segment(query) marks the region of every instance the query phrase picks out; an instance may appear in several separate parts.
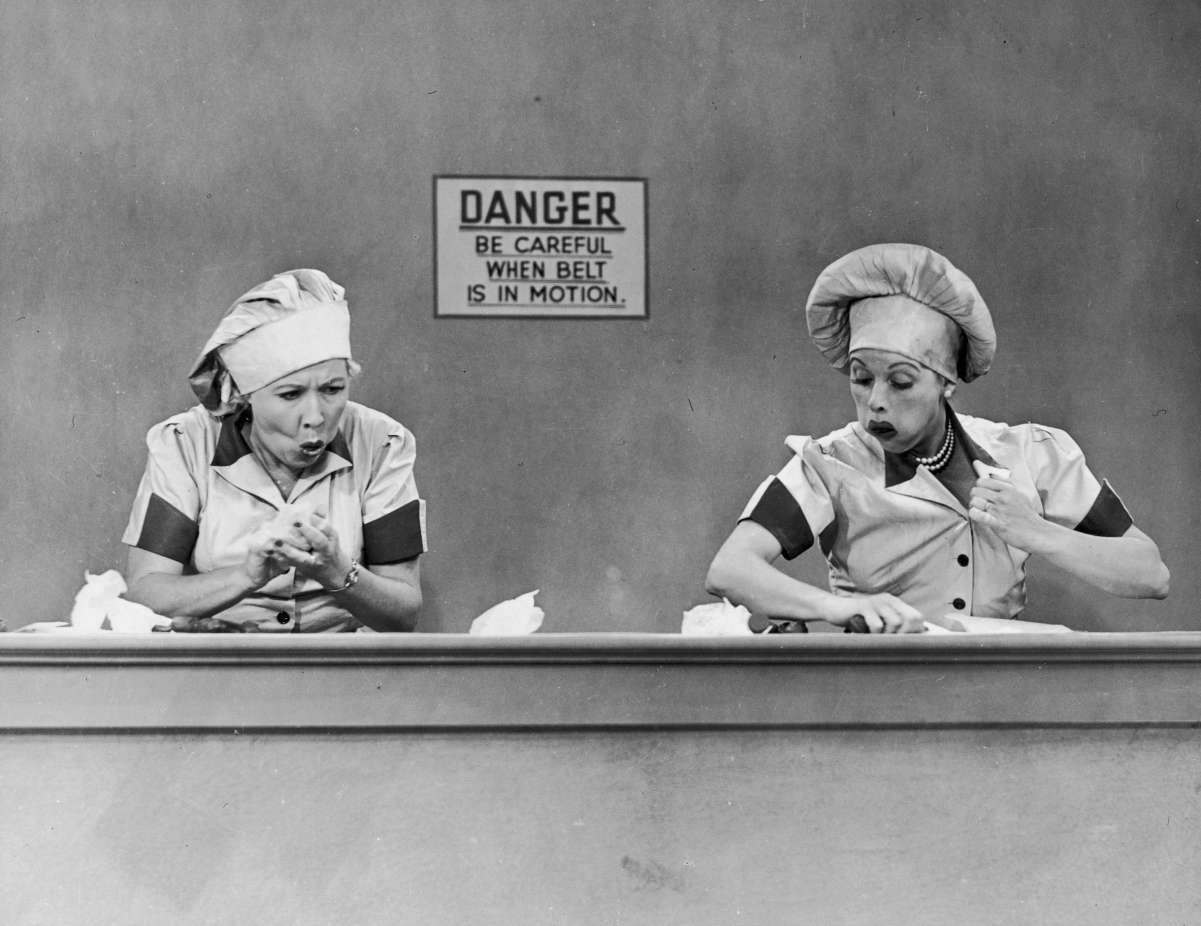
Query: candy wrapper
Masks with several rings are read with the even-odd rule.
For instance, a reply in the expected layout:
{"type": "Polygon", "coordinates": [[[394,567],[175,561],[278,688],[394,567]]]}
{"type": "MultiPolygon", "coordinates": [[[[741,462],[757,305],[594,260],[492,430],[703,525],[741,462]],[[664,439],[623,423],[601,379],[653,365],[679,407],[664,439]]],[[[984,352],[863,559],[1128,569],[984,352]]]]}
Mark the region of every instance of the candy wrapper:
{"type": "Polygon", "coordinates": [[[684,613],[681,631],[682,635],[724,636],[751,635],[754,634],[749,625],[751,615],[748,609],[743,606],[734,606],[727,600],[723,598],[722,602],[699,605],[684,613]]]}
{"type": "Polygon", "coordinates": [[[534,605],[534,599],[540,590],[535,590],[510,600],[504,601],[490,608],[473,621],[469,632],[473,635],[501,636],[510,635],[522,635],[534,633],[542,624],[544,617],[544,610],[534,605]]]}
{"type": "Polygon", "coordinates": [[[102,630],[106,618],[112,631],[123,633],[148,633],[156,626],[170,626],[170,620],[157,614],[145,606],[119,598],[128,588],[121,574],[115,570],[109,570],[99,575],[93,575],[85,571],[85,585],[76,596],[70,617],[71,627],[78,631],[89,632],[102,630]]]}
{"type": "Polygon", "coordinates": [[[1057,624],[1050,624],[1012,619],[1000,619],[957,614],[948,614],[939,622],[941,629],[927,620],[926,627],[929,632],[961,631],[974,634],[1047,634],[1074,633],[1068,626],[1057,624]]]}
{"type": "Polygon", "coordinates": [[[122,576],[115,570],[109,570],[96,576],[85,570],[85,585],[76,595],[70,617],[70,624],[77,629],[87,631],[100,631],[107,616],[108,605],[127,590],[127,586],[122,576]]]}
{"type": "Polygon", "coordinates": [[[156,626],[165,629],[171,626],[171,620],[156,613],[148,607],[122,598],[116,598],[108,601],[107,616],[110,627],[115,633],[150,633],[156,626]]]}

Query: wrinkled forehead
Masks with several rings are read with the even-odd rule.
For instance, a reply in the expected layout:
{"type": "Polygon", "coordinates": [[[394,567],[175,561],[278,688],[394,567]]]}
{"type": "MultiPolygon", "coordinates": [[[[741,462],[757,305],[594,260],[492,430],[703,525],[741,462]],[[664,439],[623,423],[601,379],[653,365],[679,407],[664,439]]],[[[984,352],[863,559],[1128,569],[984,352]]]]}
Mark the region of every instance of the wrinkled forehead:
{"type": "Polygon", "coordinates": [[[343,358],[331,358],[288,373],[267,384],[263,388],[274,388],[285,385],[292,385],[310,387],[320,386],[333,380],[347,380],[349,376],[349,362],[343,358]]]}
{"type": "Polygon", "coordinates": [[[884,375],[890,372],[902,370],[917,376],[931,375],[942,376],[937,371],[906,355],[892,351],[874,348],[864,348],[853,351],[850,356],[852,372],[858,367],[874,375],[884,375]]]}
{"type": "Polygon", "coordinates": [[[956,322],[944,314],[903,295],[865,298],[851,305],[849,316],[850,326],[849,352],[851,357],[870,349],[901,355],[951,380],[956,379],[956,364],[962,332],[956,322]]]}

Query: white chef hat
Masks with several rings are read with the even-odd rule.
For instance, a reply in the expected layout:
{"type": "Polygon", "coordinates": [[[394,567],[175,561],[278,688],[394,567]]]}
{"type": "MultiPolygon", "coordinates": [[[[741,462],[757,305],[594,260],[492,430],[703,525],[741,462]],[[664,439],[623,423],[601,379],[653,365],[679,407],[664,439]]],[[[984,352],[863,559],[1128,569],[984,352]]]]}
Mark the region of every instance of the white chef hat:
{"type": "Polygon", "coordinates": [[[996,351],[996,334],[988,308],[972,281],[941,255],[923,246],[908,244],[878,244],[856,250],[829,265],[817,278],[805,306],[810,336],[832,367],[847,372],[853,351],[865,349],[886,350],[906,356],[953,380],[969,382],[988,371],[996,351]]]}
{"type": "Polygon", "coordinates": [[[349,337],[350,315],[343,288],[319,270],[301,269],[281,273],[244,294],[229,308],[193,366],[189,378],[194,391],[208,410],[217,416],[233,411],[233,393],[247,395],[297,370],[335,358],[352,359],[349,337]]]}

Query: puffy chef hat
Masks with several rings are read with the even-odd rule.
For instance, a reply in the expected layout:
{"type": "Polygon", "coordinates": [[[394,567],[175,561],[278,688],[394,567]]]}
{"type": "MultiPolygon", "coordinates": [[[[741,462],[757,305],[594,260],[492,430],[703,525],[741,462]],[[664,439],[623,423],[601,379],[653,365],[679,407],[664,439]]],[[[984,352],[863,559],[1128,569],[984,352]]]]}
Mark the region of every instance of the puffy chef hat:
{"type": "Polygon", "coordinates": [[[908,244],[876,244],[854,251],[831,264],[818,276],[806,303],[807,326],[813,341],[832,366],[846,373],[853,351],[864,349],[886,350],[906,356],[952,380],[969,382],[988,371],[996,351],[996,334],[988,308],[973,282],[941,255],[923,246],[908,244]]]}
{"type": "Polygon", "coordinates": [[[188,375],[193,389],[207,410],[218,416],[234,410],[233,393],[247,395],[292,372],[334,358],[352,359],[349,337],[350,316],[343,288],[319,270],[299,269],[277,275],[241,296],[227,311],[188,375]]]}

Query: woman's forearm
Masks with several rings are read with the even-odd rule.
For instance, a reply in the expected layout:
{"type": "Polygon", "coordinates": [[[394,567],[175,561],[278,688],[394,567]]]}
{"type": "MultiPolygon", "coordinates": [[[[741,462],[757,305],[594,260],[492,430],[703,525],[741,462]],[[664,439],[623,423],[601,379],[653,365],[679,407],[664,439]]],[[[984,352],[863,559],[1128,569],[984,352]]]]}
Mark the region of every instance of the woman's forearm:
{"type": "Polygon", "coordinates": [[[255,591],[255,586],[244,569],[235,566],[195,575],[152,573],[141,576],[132,583],[125,597],[150,608],[158,614],[171,617],[207,617],[215,615],[237,603],[255,591]]]}
{"type": "Polygon", "coordinates": [[[1146,535],[1133,527],[1122,537],[1098,537],[1071,530],[1045,521],[1045,529],[1028,552],[1037,554],[1074,575],[1113,595],[1129,598],[1166,598],[1169,588],[1169,571],[1162,561],[1157,546],[1146,535]]]}
{"type": "Polygon", "coordinates": [[[414,629],[423,599],[419,587],[415,587],[403,579],[380,576],[364,567],[360,570],[359,579],[351,588],[335,595],[335,602],[350,611],[359,622],[372,629],[382,632],[408,632],[414,629]]]}
{"type": "MultiPolygon", "coordinates": [[[[257,589],[240,567],[228,567],[216,571],[195,575],[150,574],[137,579],[126,594],[126,598],[149,607],[157,613],[172,617],[208,617],[216,615],[243,600],[257,589]]],[[[421,593],[403,581],[381,577],[363,568],[358,582],[351,588],[336,596],[335,602],[350,611],[360,623],[379,631],[412,631],[421,606],[421,593]]]]}
{"type": "Polygon", "coordinates": [[[1041,556],[1074,575],[1113,595],[1130,598],[1163,598],[1167,596],[1170,576],[1154,542],[1138,528],[1130,526],[1121,537],[1099,537],[1072,530],[1045,519],[1015,487],[1008,477],[995,475],[976,462],[980,477],[971,491],[969,516],[976,524],[990,529],[1012,547],[1041,556]]]}
{"type": "Polygon", "coordinates": [[[845,601],[831,593],[787,576],[762,558],[747,550],[722,548],[713,562],[706,579],[706,588],[712,594],[726,598],[733,603],[743,605],[753,612],[774,617],[802,620],[821,620],[833,615],[844,608],[845,601]]]}

